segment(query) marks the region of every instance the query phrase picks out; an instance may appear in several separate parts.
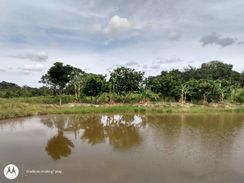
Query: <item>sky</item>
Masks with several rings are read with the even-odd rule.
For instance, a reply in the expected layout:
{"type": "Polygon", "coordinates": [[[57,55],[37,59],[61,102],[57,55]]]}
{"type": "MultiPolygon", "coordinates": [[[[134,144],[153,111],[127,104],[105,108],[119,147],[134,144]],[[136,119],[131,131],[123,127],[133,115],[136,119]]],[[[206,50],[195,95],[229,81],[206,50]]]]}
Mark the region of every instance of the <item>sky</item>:
{"type": "Polygon", "coordinates": [[[200,67],[202,63],[214,60],[219,60],[223,62],[233,64],[235,70],[240,72],[244,70],[244,20],[244,0],[206,0],[202,1],[196,0],[91,0],[44,0],[40,1],[32,0],[0,0],[0,81],[14,82],[20,85],[41,86],[38,82],[43,74],[57,61],[77,67],[87,72],[107,74],[120,65],[144,71],[146,76],[159,74],[163,70],[170,70],[174,68],[182,70],[190,65],[196,67],[200,67]]]}

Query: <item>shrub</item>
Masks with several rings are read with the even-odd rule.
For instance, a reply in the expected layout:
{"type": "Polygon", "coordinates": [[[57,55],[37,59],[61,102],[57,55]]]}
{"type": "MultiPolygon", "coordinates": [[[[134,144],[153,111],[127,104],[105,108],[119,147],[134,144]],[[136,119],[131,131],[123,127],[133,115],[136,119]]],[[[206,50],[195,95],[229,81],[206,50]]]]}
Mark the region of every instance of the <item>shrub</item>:
{"type": "Polygon", "coordinates": [[[109,94],[107,93],[102,93],[98,98],[97,102],[100,104],[109,103],[109,94]]]}
{"type": "Polygon", "coordinates": [[[160,100],[160,98],[159,94],[157,94],[153,92],[150,90],[144,90],[142,93],[143,98],[146,100],[148,100],[152,102],[155,102],[160,100]]]}
{"type": "Polygon", "coordinates": [[[123,103],[137,103],[143,100],[142,95],[137,93],[131,93],[129,94],[121,95],[117,94],[113,94],[113,100],[114,102],[123,103]]]}
{"type": "Polygon", "coordinates": [[[237,91],[234,97],[234,101],[238,103],[244,103],[244,89],[241,89],[237,91]]]}

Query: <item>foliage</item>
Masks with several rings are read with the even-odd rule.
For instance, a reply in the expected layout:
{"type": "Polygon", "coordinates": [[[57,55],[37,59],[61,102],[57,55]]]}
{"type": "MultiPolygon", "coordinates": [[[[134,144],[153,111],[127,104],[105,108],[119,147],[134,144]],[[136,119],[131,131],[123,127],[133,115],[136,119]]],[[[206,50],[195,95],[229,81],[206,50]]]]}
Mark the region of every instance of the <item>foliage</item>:
{"type": "Polygon", "coordinates": [[[120,67],[116,69],[109,75],[111,75],[109,81],[110,82],[111,82],[112,87],[112,91],[120,94],[135,91],[140,91],[142,87],[143,80],[144,74],[143,72],[138,72],[133,69],[122,67],[120,67]]]}
{"type": "Polygon", "coordinates": [[[64,64],[60,62],[56,62],[48,71],[47,74],[43,75],[41,79],[41,82],[48,85],[52,86],[55,90],[59,90],[60,91],[65,88],[66,84],[72,79],[72,75],[73,67],[69,65],[64,65],[64,64]]]}
{"type": "Polygon", "coordinates": [[[156,93],[160,93],[164,98],[168,98],[171,97],[177,100],[180,98],[180,86],[182,82],[180,79],[178,74],[176,70],[175,70],[171,72],[162,72],[161,75],[148,78],[146,84],[147,82],[147,88],[152,91],[156,93]]]}
{"type": "Polygon", "coordinates": [[[75,97],[77,101],[79,101],[81,94],[81,90],[83,90],[87,77],[87,74],[84,72],[76,68],[73,68],[72,74],[72,78],[69,83],[69,88],[72,88],[72,91],[74,91],[75,97]]]}
{"type": "Polygon", "coordinates": [[[244,103],[244,89],[241,89],[237,91],[234,97],[234,101],[238,103],[244,103]]]}
{"type": "Polygon", "coordinates": [[[105,77],[102,75],[100,75],[90,74],[87,78],[84,85],[83,91],[86,96],[95,96],[95,97],[99,95],[103,90],[105,85],[105,77]]]}
{"type": "Polygon", "coordinates": [[[41,96],[45,96],[52,95],[53,93],[53,91],[46,87],[34,88],[26,86],[21,87],[13,83],[9,83],[4,81],[0,83],[0,98],[7,98],[20,97],[24,97],[41,96]]]}
{"type": "MultiPolygon", "coordinates": [[[[52,87],[56,93],[56,94],[61,95],[63,91],[69,82],[73,79],[77,72],[82,72],[80,69],[72,67],[73,66],[68,65],[64,65],[64,64],[60,62],[56,62],[48,71],[45,75],[42,76],[41,81],[42,83],[47,84],[47,85],[52,87]]],[[[60,96],[60,106],[62,102],[61,97],[60,96]]]]}
{"type": "Polygon", "coordinates": [[[225,64],[219,61],[213,61],[206,63],[202,64],[201,68],[199,70],[199,76],[203,79],[211,79],[216,80],[221,79],[219,80],[226,79],[230,79],[232,75],[232,71],[233,65],[229,64],[225,64]]]}
{"type": "MultiPolygon", "coordinates": [[[[233,70],[233,65],[224,63],[219,61],[212,61],[207,63],[203,63],[200,68],[195,68],[190,66],[182,71],[175,69],[168,71],[163,71],[158,75],[144,78],[144,73],[130,68],[122,67],[115,68],[110,74],[107,81],[107,77],[102,75],[87,73],[78,68],[58,62],[55,63],[42,78],[40,81],[49,87],[33,88],[26,86],[19,86],[13,83],[4,82],[0,83],[0,98],[25,97],[39,96],[64,95],[64,96],[59,99],[65,100],[65,95],[75,95],[72,100],[77,102],[98,103],[134,103],[168,101],[179,101],[182,105],[188,102],[195,103],[201,103],[208,104],[212,102],[224,104],[227,101],[242,103],[242,93],[244,85],[244,72],[241,73],[233,70]]],[[[54,103],[51,98],[49,103],[54,103]]]]}
{"type": "Polygon", "coordinates": [[[142,91],[142,96],[144,101],[149,101],[153,102],[160,101],[160,97],[159,94],[153,92],[150,90],[146,89],[142,91]]]}

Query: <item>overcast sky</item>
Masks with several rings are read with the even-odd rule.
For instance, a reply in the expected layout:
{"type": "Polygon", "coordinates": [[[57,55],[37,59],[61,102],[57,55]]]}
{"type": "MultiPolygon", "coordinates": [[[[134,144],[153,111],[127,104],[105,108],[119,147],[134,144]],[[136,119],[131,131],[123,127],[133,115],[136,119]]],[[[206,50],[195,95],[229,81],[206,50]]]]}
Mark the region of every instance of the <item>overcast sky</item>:
{"type": "Polygon", "coordinates": [[[114,68],[121,65],[145,71],[146,75],[157,75],[160,71],[175,68],[182,69],[190,65],[198,67],[204,62],[215,60],[220,60],[224,62],[233,64],[236,71],[244,71],[244,0],[206,0],[202,1],[192,0],[89,0],[0,0],[0,83],[2,80],[14,82],[20,85],[40,86],[38,82],[42,76],[54,62],[58,61],[78,67],[87,72],[107,74],[114,68]]]}

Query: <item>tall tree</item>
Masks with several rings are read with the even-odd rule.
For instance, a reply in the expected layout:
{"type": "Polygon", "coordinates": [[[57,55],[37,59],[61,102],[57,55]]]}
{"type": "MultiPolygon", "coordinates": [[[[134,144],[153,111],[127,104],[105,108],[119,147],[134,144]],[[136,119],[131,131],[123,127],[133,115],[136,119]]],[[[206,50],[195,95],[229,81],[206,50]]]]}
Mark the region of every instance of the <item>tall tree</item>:
{"type": "Polygon", "coordinates": [[[187,96],[186,94],[187,99],[191,101],[192,102],[198,100],[200,100],[201,96],[199,95],[198,80],[194,79],[192,79],[190,80],[186,83],[188,91],[187,89],[187,96]]]}
{"type": "Polygon", "coordinates": [[[225,98],[227,97],[225,96],[230,96],[231,90],[231,82],[226,80],[217,80],[216,82],[215,80],[215,83],[217,91],[216,95],[217,94],[219,99],[219,103],[223,103],[225,98]]]}
{"type": "Polygon", "coordinates": [[[198,82],[198,91],[200,95],[201,95],[203,100],[203,104],[207,104],[209,102],[210,98],[211,95],[214,87],[215,87],[213,81],[211,80],[204,79],[200,79],[198,82]]]}
{"type": "Polygon", "coordinates": [[[182,82],[179,75],[178,71],[170,72],[163,71],[160,76],[150,77],[148,78],[146,84],[148,89],[152,90],[153,92],[160,93],[163,97],[168,98],[173,98],[177,101],[180,97],[181,91],[180,87],[182,82]]]}
{"type": "MultiPolygon", "coordinates": [[[[83,90],[83,91],[86,96],[97,97],[102,91],[103,93],[103,90],[105,86],[106,80],[105,81],[105,76],[101,75],[92,74],[88,75],[86,80],[85,83],[83,90]]],[[[96,97],[96,101],[97,103],[97,99],[96,97]]]]}
{"type": "Polygon", "coordinates": [[[73,86],[74,90],[75,97],[78,102],[80,99],[81,91],[84,86],[87,75],[85,72],[79,69],[75,68],[73,68],[73,70],[71,74],[72,74],[72,79],[70,80],[70,84],[73,86]]]}
{"type": "Polygon", "coordinates": [[[70,81],[72,78],[73,67],[69,65],[64,65],[64,64],[60,62],[56,62],[48,71],[45,75],[42,76],[41,81],[43,83],[49,85],[47,86],[51,86],[60,97],[60,105],[62,104],[62,100],[61,97],[62,93],[66,86],[70,81]]]}
{"type": "Polygon", "coordinates": [[[226,64],[222,62],[218,61],[210,61],[210,62],[202,64],[201,68],[199,70],[201,78],[202,79],[215,79],[213,80],[221,79],[219,80],[226,79],[230,79],[232,75],[232,71],[233,65],[229,64],[226,64]]]}
{"type": "Polygon", "coordinates": [[[140,91],[142,87],[143,82],[144,74],[143,72],[138,72],[133,69],[122,67],[118,67],[120,68],[115,69],[111,74],[109,81],[110,82],[112,83],[112,90],[115,92],[120,94],[125,93],[129,93],[135,91],[140,91]]]}

